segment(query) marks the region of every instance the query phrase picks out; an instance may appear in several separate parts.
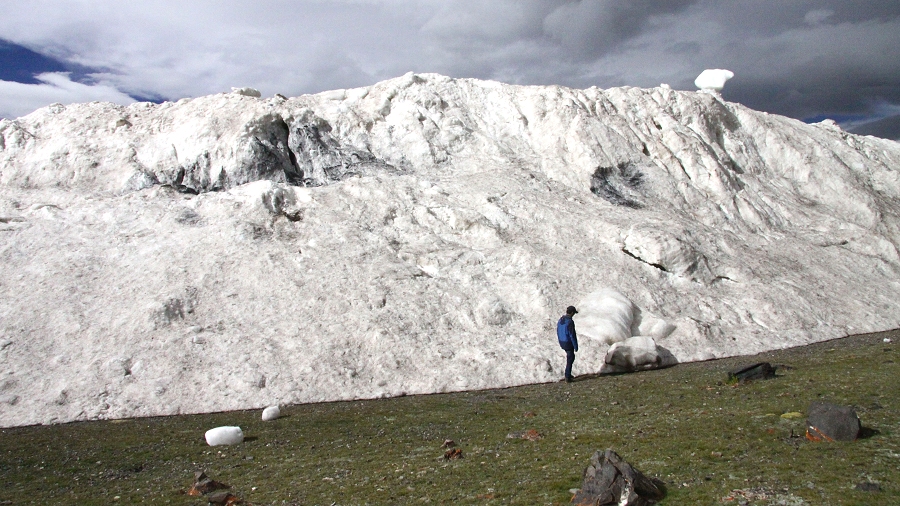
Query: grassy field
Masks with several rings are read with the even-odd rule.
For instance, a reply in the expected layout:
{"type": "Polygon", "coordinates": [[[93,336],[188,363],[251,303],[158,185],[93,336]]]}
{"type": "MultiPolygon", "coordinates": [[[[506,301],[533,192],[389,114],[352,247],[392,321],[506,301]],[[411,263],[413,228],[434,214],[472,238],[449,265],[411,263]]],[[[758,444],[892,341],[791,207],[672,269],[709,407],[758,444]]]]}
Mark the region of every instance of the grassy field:
{"type": "Polygon", "coordinates": [[[755,356],[681,365],[663,370],[606,377],[581,377],[574,384],[554,383],[498,390],[282,407],[283,419],[263,423],[256,411],[0,429],[0,504],[148,504],[207,505],[207,499],[185,495],[199,469],[232,487],[230,492],[252,505],[471,504],[567,504],[593,451],[611,448],[644,474],[662,479],[669,492],[662,504],[900,505],[900,359],[897,347],[899,331],[858,336],[755,356]],[[853,443],[810,443],[804,437],[806,409],[815,399],[855,406],[867,436],[853,443]],[[777,379],[728,386],[727,371],[763,360],[779,366],[777,379]],[[207,429],[222,425],[240,425],[247,438],[243,445],[209,448],[202,437],[207,429]],[[444,460],[444,440],[453,439],[464,458],[444,460]],[[526,431],[537,431],[539,439],[510,438],[526,431]],[[859,490],[862,483],[877,484],[877,490],[859,490]]]}

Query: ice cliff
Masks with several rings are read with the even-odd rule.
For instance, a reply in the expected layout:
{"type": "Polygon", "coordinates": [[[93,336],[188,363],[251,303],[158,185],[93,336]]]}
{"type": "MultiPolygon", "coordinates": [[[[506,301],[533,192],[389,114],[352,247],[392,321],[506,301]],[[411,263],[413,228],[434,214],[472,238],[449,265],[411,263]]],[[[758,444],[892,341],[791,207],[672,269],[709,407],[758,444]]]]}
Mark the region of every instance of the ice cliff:
{"type": "Polygon", "coordinates": [[[831,123],[807,124],[729,103],[714,94],[666,89],[529,87],[410,73],[372,86],[292,98],[256,98],[240,91],[161,104],[51,106],[19,119],[0,121],[0,426],[264,407],[271,405],[497,387],[561,380],[565,357],[555,342],[554,324],[568,304],[584,308],[575,319],[581,344],[574,373],[597,372],[612,341],[647,333],[681,362],[763,351],[900,326],[900,143],[844,133],[831,123]],[[633,304],[631,319],[623,324],[602,310],[611,293],[633,304]]]}

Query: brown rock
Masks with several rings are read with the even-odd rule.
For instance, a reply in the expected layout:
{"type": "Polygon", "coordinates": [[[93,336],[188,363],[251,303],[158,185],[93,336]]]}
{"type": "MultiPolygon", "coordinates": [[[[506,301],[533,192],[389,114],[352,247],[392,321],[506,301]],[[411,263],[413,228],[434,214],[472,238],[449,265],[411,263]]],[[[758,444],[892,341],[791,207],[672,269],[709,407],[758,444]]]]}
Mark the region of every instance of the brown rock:
{"type": "Polygon", "coordinates": [[[444,460],[450,460],[464,458],[461,449],[457,448],[452,448],[454,449],[447,450],[444,455],[444,460]]]}
{"type": "Polygon", "coordinates": [[[225,489],[229,489],[230,485],[213,480],[206,475],[204,471],[197,471],[195,474],[195,482],[187,493],[187,495],[194,496],[201,496],[217,490],[225,489]]]}

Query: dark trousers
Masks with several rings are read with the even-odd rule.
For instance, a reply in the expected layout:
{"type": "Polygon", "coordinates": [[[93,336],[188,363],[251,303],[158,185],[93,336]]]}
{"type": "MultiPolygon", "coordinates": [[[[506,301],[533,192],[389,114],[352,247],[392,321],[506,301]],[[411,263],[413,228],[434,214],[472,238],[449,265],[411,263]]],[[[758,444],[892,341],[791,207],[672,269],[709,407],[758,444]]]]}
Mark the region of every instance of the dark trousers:
{"type": "Polygon", "coordinates": [[[575,351],[572,349],[566,349],[566,358],[565,379],[572,379],[572,374],[571,372],[573,363],[575,359],[575,351]]]}

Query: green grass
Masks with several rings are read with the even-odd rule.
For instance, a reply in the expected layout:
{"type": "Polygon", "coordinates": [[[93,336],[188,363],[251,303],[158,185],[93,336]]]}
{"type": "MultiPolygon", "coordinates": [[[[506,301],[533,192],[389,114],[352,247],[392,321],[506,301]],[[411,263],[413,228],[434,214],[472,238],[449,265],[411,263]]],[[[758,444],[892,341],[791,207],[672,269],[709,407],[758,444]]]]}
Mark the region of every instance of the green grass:
{"type": "Polygon", "coordinates": [[[565,504],[594,451],[612,448],[642,473],[662,479],[669,492],[662,504],[776,504],[843,505],[900,504],[900,365],[896,345],[900,332],[854,337],[756,356],[681,365],[664,370],[605,377],[584,377],[572,384],[555,383],[498,390],[282,407],[283,419],[263,423],[256,411],[0,429],[0,504],[141,504],[207,505],[206,499],[184,495],[198,469],[232,486],[232,493],[253,504],[565,504]],[[814,399],[855,406],[869,437],[850,443],[814,443],[791,435],[804,435],[805,412],[814,399]],[[726,385],[727,371],[759,360],[781,366],[776,379],[739,385],[726,385]],[[202,436],[207,429],[222,425],[240,425],[248,440],[232,447],[207,447],[202,436]],[[464,459],[446,461],[440,444],[452,438],[463,451],[464,459]],[[535,429],[545,437],[537,441],[507,438],[508,433],[535,429]],[[878,483],[881,491],[865,492],[854,488],[860,482],[878,483]],[[800,411],[804,417],[789,420],[779,415],[800,411]],[[882,343],[883,337],[892,337],[894,344],[882,343]]]}

